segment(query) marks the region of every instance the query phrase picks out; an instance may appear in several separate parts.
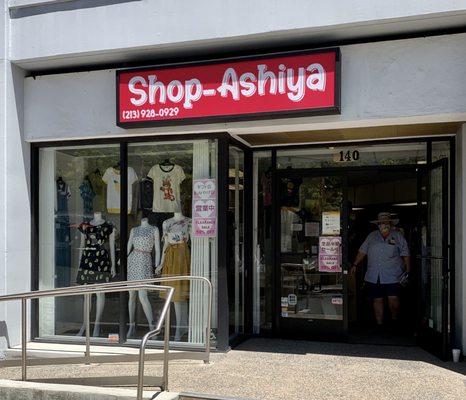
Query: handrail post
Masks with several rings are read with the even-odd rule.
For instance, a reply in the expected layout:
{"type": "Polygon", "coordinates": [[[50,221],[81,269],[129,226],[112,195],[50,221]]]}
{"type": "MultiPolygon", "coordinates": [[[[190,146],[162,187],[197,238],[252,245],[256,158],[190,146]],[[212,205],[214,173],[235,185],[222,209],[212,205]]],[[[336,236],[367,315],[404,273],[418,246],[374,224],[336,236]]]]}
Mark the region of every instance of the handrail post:
{"type": "Polygon", "coordinates": [[[85,293],[87,294],[84,294],[84,304],[85,326],[85,330],[86,334],[85,351],[86,365],[90,365],[90,306],[91,296],[89,293],[85,293]]]}
{"type": "Polygon", "coordinates": [[[21,302],[21,317],[22,315],[21,321],[22,331],[21,329],[22,337],[22,353],[21,357],[22,363],[22,380],[25,381],[27,380],[27,299],[22,297],[21,302]]]}
{"type": "Polygon", "coordinates": [[[165,320],[164,343],[164,347],[163,370],[163,384],[162,391],[168,391],[168,378],[169,356],[169,350],[170,328],[170,309],[166,312],[165,320]]]}

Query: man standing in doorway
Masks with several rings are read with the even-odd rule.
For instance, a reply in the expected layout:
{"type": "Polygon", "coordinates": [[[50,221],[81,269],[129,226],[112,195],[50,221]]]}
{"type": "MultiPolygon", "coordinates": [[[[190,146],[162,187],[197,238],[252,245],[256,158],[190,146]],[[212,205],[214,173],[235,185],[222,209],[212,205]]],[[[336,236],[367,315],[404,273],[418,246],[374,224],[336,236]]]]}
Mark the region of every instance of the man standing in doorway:
{"type": "Polygon", "coordinates": [[[371,232],[367,237],[361,246],[353,264],[351,271],[353,273],[357,267],[367,255],[368,263],[365,279],[373,306],[375,318],[378,328],[382,328],[384,317],[384,298],[387,298],[392,320],[396,326],[399,318],[400,302],[399,298],[400,286],[400,281],[407,279],[407,275],[410,271],[410,255],[407,243],[402,233],[393,227],[399,222],[389,212],[380,212],[377,219],[378,220],[370,222],[377,224],[378,230],[371,232]]]}

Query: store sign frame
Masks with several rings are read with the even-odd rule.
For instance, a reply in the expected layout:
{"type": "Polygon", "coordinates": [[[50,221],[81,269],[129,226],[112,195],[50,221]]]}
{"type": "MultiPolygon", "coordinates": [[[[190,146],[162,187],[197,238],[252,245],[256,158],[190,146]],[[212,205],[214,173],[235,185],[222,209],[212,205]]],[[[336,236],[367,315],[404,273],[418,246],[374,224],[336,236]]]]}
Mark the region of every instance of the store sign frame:
{"type": "Polygon", "coordinates": [[[130,128],[224,122],[319,115],[340,114],[341,81],[340,62],[341,55],[339,47],[330,49],[306,50],[188,63],[162,65],[151,67],[116,70],[116,125],[124,128],[130,128]]]}

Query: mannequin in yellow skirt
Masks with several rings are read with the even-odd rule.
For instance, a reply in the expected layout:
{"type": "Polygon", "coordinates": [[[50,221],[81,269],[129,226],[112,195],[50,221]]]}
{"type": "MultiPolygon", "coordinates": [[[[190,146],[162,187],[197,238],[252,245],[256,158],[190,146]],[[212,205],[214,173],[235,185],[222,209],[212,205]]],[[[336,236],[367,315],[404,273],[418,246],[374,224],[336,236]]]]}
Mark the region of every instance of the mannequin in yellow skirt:
{"type": "MultiPolygon", "coordinates": [[[[191,258],[188,243],[191,233],[191,219],[182,215],[181,213],[175,213],[173,217],[163,222],[163,232],[162,241],[164,242],[161,263],[155,272],[157,276],[160,272],[162,276],[175,276],[190,275],[190,264],[191,258]]],[[[163,284],[174,287],[175,290],[173,299],[176,317],[176,326],[175,341],[179,341],[188,324],[188,305],[190,285],[188,281],[170,281],[163,284]]]]}

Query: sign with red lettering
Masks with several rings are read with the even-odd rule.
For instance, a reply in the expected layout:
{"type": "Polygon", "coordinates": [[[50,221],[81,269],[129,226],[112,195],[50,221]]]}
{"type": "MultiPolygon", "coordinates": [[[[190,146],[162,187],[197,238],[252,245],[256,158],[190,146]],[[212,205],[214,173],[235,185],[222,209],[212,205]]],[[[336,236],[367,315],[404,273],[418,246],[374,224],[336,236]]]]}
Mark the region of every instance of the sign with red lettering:
{"type": "Polygon", "coordinates": [[[201,63],[117,71],[117,125],[124,127],[179,123],[192,123],[241,120],[303,115],[339,113],[340,106],[339,83],[339,49],[287,53],[251,58],[233,59],[201,63]]]}
{"type": "Polygon", "coordinates": [[[319,257],[318,268],[320,272],[340,272],[342,271],[341,267],[342,261],[341,249],[342,239],[340,236],[332,237],[321,236],[319,239],[319,257]]]}

